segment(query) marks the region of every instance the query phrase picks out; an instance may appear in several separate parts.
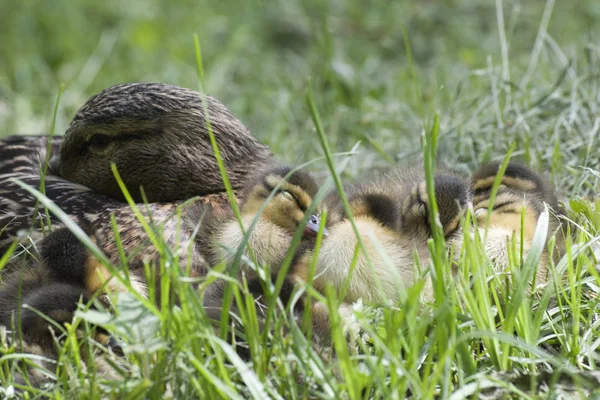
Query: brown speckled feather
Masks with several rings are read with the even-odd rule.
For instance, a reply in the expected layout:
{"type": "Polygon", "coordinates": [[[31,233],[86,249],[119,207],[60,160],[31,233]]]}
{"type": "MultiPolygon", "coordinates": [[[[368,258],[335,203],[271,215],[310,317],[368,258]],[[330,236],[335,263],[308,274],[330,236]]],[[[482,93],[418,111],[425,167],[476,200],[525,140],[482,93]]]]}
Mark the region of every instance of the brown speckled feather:
{"type": "MultiPolygon", "coordinates": [[[[102,248],[112,261],[117,264],[121,263],[115,240],[111,219],[112,214],[115,218],[121,239],[132,264],[138,264],[145,259],[152,259],[157,254],[132,209],[127,204],[93,192],[87,187],[67,181],[49,173],[45,181],[45,192],[47,197],[55,203],[76,222],[85,225],[95,232],[102,248]]],[[[21,231],[28,232],[33,228],[30,236],[37,238],[40,234],[40,224],[45,222],[46,215],[43,207],[38,208],[34,223],[32,218],[36,205],[36,200],[31,194],[12,181],[14,177],[35,188],[40,188],[40,160],[45,160],[47,139],[43,136],[23,136],[0,141],[0,181],[0,254],[2,254],[21,231]]],[[[183,202],[155,203],[139,206],[153,226],[162,227],[164,241],[174,248],[179,224],[174,216],[178,208],[183,202]]],[[[201,197],[196,201],[205,204],[209,208],[229,208],[226,193],[218,193],[201,197]]],[[[188,228],[179,230],[180,243],[188,243],[192,230],[188,228]]],[[[55,152],[61,139],[59,136],[52,147],[55,152]]],[[[58,224],[58,220],[51,214],[52,224],[58,224]]]]}

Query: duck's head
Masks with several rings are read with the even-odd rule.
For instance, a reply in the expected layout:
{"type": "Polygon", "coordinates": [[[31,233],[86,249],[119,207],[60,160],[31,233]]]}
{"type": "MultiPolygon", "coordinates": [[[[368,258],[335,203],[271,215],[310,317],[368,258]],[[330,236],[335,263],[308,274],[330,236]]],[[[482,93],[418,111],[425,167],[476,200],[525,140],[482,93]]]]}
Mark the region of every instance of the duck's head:
{"type": "Polygon", "coordinates": [[[130,83],[113,86],[90,98],[74,117],[67,131],[59,154],[51,163],[51,170],[68,180],[88,186],[98,192],[119,199],[123,196],[111,169],[111,163],[115,163],[122,179],[136,201],[142,200],[140,185],[149,202],[173,201],[223,191],[224,187],[209,136],[209,123],[217,142],[233,188],[242,189],[249,173],[264,166],[271,156],[266,146],[259,143],[239,120],[222,104],[214,98],[191,90],[159,83],[130,83]]]}
{"type": "MultiPolygon", "coordinates": [[[[251,181],[244,192],[241,207],[241,213],[245,215],[252,215],[257,214],[271,193],[275,191],[273,196],[265,207],[260,217],[278,226],[291,235],[295,233],[317,193],[319,188],[313,177],[309,173],[302,171],[296,171],[291,174],[292,169],[285,166],[276,166],[256,175],[251,181]]],[[[304,232],[306,236],[315,236],[319,229],[320,221],[318,207],[308,220],[304,232]]]]}
{"type": "MultiPolygon", "coordinates": [[[[435,194],[438,207],[439,218],[446,239],[460,228],[460,220],[471,198],[471,192],[467,181],[458,176],[446,173],[437,173],[434,178],[435,194]]],[[[404,200],[402,204],[400,223],[400,229],[410,235],[426,241],[432,234],[432,228],[430,220],[430,204],[425,181],[421,181],[413,186],[409,194],[404,200]]]]}

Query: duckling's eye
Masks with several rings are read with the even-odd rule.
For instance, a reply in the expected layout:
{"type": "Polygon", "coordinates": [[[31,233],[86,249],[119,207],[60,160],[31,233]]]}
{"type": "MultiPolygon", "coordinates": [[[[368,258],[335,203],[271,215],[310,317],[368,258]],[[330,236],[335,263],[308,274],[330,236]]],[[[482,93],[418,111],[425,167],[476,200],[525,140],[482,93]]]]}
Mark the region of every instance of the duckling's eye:
{"type": "Polygon", "coordinates": [[[292,201],[296,201],[295,196],[294,198],[293,194],[288,191],[283,190],[282,192],[281,190],[281,195],[287,199],[288,200],[292,201]]]}
{"type": "Polygon", "coordinates": [[[111,140],[109,136],[102,134],[95,134],[90,137],[88,141],[88,147],[90,151],[95,152],[104,152],[111,142],[111,140]]]}
{"type": "Polygon", "coordinates": [[[418,206],[417,211],[420,216],[424,218],[427,217],[427,207],[425,203],[421,202],[418,206]]]}

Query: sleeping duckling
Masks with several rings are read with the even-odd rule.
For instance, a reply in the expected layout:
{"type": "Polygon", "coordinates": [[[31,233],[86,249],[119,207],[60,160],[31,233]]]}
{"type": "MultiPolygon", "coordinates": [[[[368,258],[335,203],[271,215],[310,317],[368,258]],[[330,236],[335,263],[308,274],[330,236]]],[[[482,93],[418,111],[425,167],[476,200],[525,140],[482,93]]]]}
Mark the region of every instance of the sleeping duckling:
{"type": "MultiPolygon", "coordinates": [[[[447,172],[438,172],[434,177],[434,184],[440,222],[446,239],[453,238],[460,228],[460,221],[472,196],[470,189],[466,181],[460,177],[447,172]]],[[[429,217],[429,203],[426,184],[423,180],[422,182],[414,185],[409,196],[403,201],[400,223],[402,231],[412,237],[425,241],[432,237],[432,229],[429,217]]]]}
{"type": "MultiPolygon", "coordinates": [[[[329,230],[329,235],[324,242],[318,255],[316,277],[312,285],[322,292],[327,284],[339,289],[347,285],[344,301],[351,303],[361,298],[370,303],[380,303],[386,299],[396,303],[403,289],[411,286],[418,278],[419,274],[414,264],[413,254],[416,253],[423,264],[429,259],[429,253],[426,242],[431,233],[428,211],[429,205],[423,180],[418,176],[398,177],[371,185],[351,188],[347,194],[353,215],[354,223],[362,239],[364,251],[359,253],[354,269],[350,276],[350,269],[358,242],[349,218],[334,224],[329,230]]],[[[435,180],[435,188],[442,226],[448,238],[457,231],[459,220],[470,198],[468,184],[459,177],[448,174],[437,174],[435,180]]],[[[309,251],[302,259],[296,271],[300,280],[306,280],[308,267],[313,257],[309,251]]],[[[425,298],[431,297],[427,285],[424,291],[425,298]]]]}
{"type": "MultiPolygon", "coordinates": [[[[0,326],[4,326],[12,331],[9,340],[19,346],[25,354],[35,354],[43,357],[36,363],[52,372],[56,367],[56,361],[59,355],[55,341],[62,338],[58,327],[71,324],[80,305],[90,304],[93,294],[109,279],[108,272],[101,263],[97,262],[84,245],[66,227],[54,231],[45,237],[39,244],[39,260],[20,258],[12,260],[2,272],[3,278],[0,284],[0,326]]],[[[91,350],[94,355],[94,363],[98,372],[102,375],[116,379],[114,367],[105,358],[112,358],[112,353],[106,353],[105,349],[110,348],[114,354],[121,354],[120,344],[101,326],[94,326],[92,339],[102,347],[81,347],[81,358],[84,363],[91,350]]],[[[17,373],[15,382],[23,384],[28,382],[37,387],[47,381],[48,377],[29,367],[26,374],[17,373]]],[[[119,290],[114,279],[109,281],[108,287],[114,290],[119,290]]],[[[106,300],[106,297],[100,296],[98,300],[106,300]]],[[[96,308],[96,302],[90,308],[96,308]]]]}
{"type": "MultiPolygon", "coordinates": [[[[474,193],[473,204],[476,219],[481,231],[485,229],[486,222],[489,216],[489,223],[485,250],[493,264],[498,271],[504,271],[509,265],[509,255],[507,246],[514,233],[518,247],[523,234],[523,252],[525,257],[531,247],[539,216],[544,211],[546,204],[550,210],[548,240],[556,233],[556,248],[554,252],[554,256],[560,256],[564,243],[560,217],[566,214],[559,204],[553,186],[545,181],[528,167],[515,163],[509,163],[496,195],[491,213],[488,217],[488,212],[491,190],[500,166],[499,164],[492,164],[482,167],[472,175],[472,185],[474,193]],[[523,227],[521,221],[523,215],[523,227]]],[[[536,273],[536,283],[543,283],[547,280],[547,249],[545,249],[536,273]]]]}
{"type": "Polygon", "coordinates": [[[18,317],[16,325],[22,331],[26,341],[42,346],[52,346],[52,337],[48,329],[49,325],[47,321],[28,308],[21,308],[25,303],[59,323],[71,322],[80,300],[85,304],[91,299],[91,295],[100,288],[109,277],[108,272],[90,253],[71,231],[66,228],[60,228],[47,235],[39,244],[40,252],[39,260],[29,259],[14,259],[5,269],[0,287],[0,325],[10,326],[13,318],[18,317]]]}
{"type": "MultiPolygon", "coordinates": [[[[54,340],[50,329],[52,325],[38,314],[36,310],[59,324],[71,323],[79,303],[86,304],[91,298],[91,293],[80,286],[68,283],[52,281],[42,270],[36,269],[20,270],[8,278],[0,287],[0,324],[9,328],[13,327],[21,332],[26,342],[50,349],[54,348],[54,340]]],[[[96,340],[107,345],[109,340],[108,336],[102,329],[98,328],[96,340]]]]}
{"type": "MultiPolygon", "coordinates": [[[[62,343],[64,338],[58,327],[72,323],[79,306],[89,303],[92,296],[85,288],[74,284],[53,281],[44,270],[37,268],[26,268],[15,272],[4,281],[0,287],[0,326],[4,326],[9,330],[8,343],[16,345],[19,353],[29,355],[24,356],[40,368],[51,372],[56,369],[60,350],[55,341],[62,343]],[[33,354],[40,358],[28,356],[33,354]],[[54,322],[49,322],[47,318],[54,322]]],[[[101,326],[95,326],[90,337],[95,343],[91,348],[86,345],[80,348],[80,356],[83,363],[87,362],[89,354],[94,354],[94,365],[99,374],[111,379],[120,379],[112,363],[107,362],[107,358],[113,358],[115,354],[122,355],[120,345],[101,326]],[[109,348],[114,352],[105,352],[109,348]]],[[[15,383],[27,386],[38,387],[49,380],[49,377],[30,365],[23,372],[17,371],[14,376],[15,383]]],[[[77,330],[78,338],[81,333],[82,325],[77,330]]]]}
{"type": "MultiPolygon", "coordinates": [[[[318,190],[318,186],[310,174],[298,170],[286,178],[291,171],[290,167],[276,167],[267,170],[255,176],[243,193],[243,198],[240,211],[244,228],[248,229],[262,206],[272,192],[276,190],[272,199],[267,203],[254,228],[250,235],[248,243],[254,254],[253,255],[246,249],[244,256],[250,259],[254,256],[259,265],[267,265],[273,267],[280,265],[290,244],[291,238],[301,224],[306,212],[318,190]]],[[[220,224],[207,247],[207,257],[210,265],[215,265],[224,260],[229,264],[234,258],[235,252],[241,244],[243,239],[243,233],[236,218],[230,218],[225,222],[220,224]]],[[[307,237],[316,236],[309,226],[304,229],[307,237]]]]}
{"type": "MultiPolygon", "coordinates": [[[[50,279],[82,287],[89,293],[95,293],[102,288],[104,293],[114,293],[126,291],[117,279],[113,278],[110,270],[92,254],[90,250],[67,228],[61,228],[55,230],[45,237],[41,243],[39,268],[46,271],[50,279]]],[[[141,274],[142,266],[138,263],[130,263],[129,268],[129,280],[134,290],[147,298],[148,290],[144,278],[141,274]]],[[[85,224],[81,226],[93,243],[103,248],[101,240],[90,225],[85,224]]],[[[109,299],[102,294],[99,298],[106,306],[110,305],[109,299]]]]}
{"type": "MultiPolygon", "coordinates": [[[[423,266],[427,265],[429,258],[427,241],[431,236],[431,227],[429,217],[429,205],[423,173],[415,169],[373,184],[351,186],[346,192],[355,224],[365,248],[358,254],[354,268],[350,271],[358,242],[349,219],[341,217],[343,213],[336,194],[330,195],[325,201],[330,207],[333,222],[329,227],[329,235],[324,239],[316,261],[315,278],[311,284],[323,294],[326,286],[330,285],[343,295],[338,312],[346,329],[354,330],[354,326],[346,326],[352,319],[352,304],[360,299],[372,304],[380,304],[385,301],[397,303],[402,292],[412,286],[419,278],[420,274],[414,263],[415,252],[423,266]]],[[[440,221],[448,242],[453,242],[461,236],[457,234],[460,219],[471,197],[469,186],[465,180],[449,173],[438,172],[435,177],[435,189],[440,221]]],[[[304,307],[311,307],[313,337],[323,345],[330,342],[330,318],[327,306],[317,301],[306,302],[306,298],[302,298],[297,310],[301,316],[304,307]]],[[[288,279],[294,282],[306,282],[314,254],[309,250],[298,256],[288,279]]],[[[433,297],[430,280],[426,278],[422,294],[427,301],[433,297]]],[[[288,293],[282,292],[282,296],[290,297],[288,293]]]]}
{"type": "MultiPolygon", "coordinates": [[[[307,211],[318,191],[318,186],[311,174],[301,171],[296,171],[290,175],[291,168],[277,166],[259,173],[252,179],[243,193],[240,214],[245,231],[249,228],[263,205],[264,209],[251,232],[243,256],[247,260],[255,260],[258,267],[267,267],[271,276],[276,276],[292,241],[292,237],[302,224],[307,211]],[[273,196],[265,206],[264,203],[274,191],[273,196]]],[[[233,213],[214,212],[204,216],[197,242],[201,253],[211,267],[223,262],[230,266],[234,260],[237,249],[242,245],[244,233],[233,213]]],[[[204,292],[205,307],[211,316],[215,317],[219,316],[224,285],[224,281],[217,281],[204,292]]],[[[318,231],[320,222],[316,216],[311,216],[304,227],[301,248],[310,247],[313,239],[318,231]]],[[[239,278],[245,277],[253,287],[258,288],[256,272],[242,260],[239,278]]],[[[197,221],[202,217],[199,211],[190,221],[197,221]]]]}

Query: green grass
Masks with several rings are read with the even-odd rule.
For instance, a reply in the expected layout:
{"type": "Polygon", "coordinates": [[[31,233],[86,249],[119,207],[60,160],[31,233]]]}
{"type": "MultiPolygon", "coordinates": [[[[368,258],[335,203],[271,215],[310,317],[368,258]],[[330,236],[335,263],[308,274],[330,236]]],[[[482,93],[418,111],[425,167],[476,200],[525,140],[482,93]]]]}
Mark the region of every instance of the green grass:
{"type": "MultiPolygon", "coordinates": [[[[600,235],[600,202],[595,200],[600,173],[597,137],[600,50],[595,40],[600,32],[600,9],[595,1],[541,3],[520,1],[381,2],[367,7],[360,0],[247,2],[235,5],[224,2],[131,2],[127,4],[61,0],[35,6],[11,0],[0,3],[0,117],[0,135],[51,132],[62,133],[78,107],[92,94],[111,84],[128,81],[163,81],[197,89],[198,82],[193,33],[197,33],[202,49],[204,89],[224,102],[280,159],[296,164],[318,160],[308,167],[324,180],[336,175],[346,182],[394,165],[419,162],[430,172],[434,158],[465,172],[488,160],[503,161],[508,153],[552,177],[578,228],[565,256],[554,268],[556,275],[549,288],[532,294],[527,289],[538,260],[534,250],[521,268],[512,262],[513,284],[492,275],[480,243],[466,236],[456,276],[449,276],[450,265],[439,234],[431,244],[436,281],[435,303],[423,305],[419,299],[420,285],[411,288],[398,306],[381,309],[357,306],[356,317],[364,333],[350,350],[339,320],[333,320],[335,359],[323,357],[277,297],[278,285],[267,286],[269,329],[260,330],[255,307],[243,285],[231,284],[232,299],[237,303],[246,343],[229,343],[216,333],[201,306],[201,296],[181,274],[178,260],[156,234],[164,275],[158,307],[134,294],[117,298],[115,316],[87,310],[66,331],[55,386],[30,390],[30,397],[75,398],[370,398],[451,398],[476,397],[487,387],[516,398],[536,397],[536,383],[548,384],[553,395],[562,396],[566,387],[577,390],[574,397],[599,386],[586,371],[598,370],[598,294],[600,286],[596,257],[600,235]],[[95,373],[96,362],[75,362],[90,352],[87,340],[77,341],[76,329],[97,323],[107,327],[129,344],[125,360],[115,358],[117,379],[107,380],[95,373]],[[67,84],[56,113],[52,110],[62,82],[67,84]],[[360,141],[357,155],[332,157],[330,153],[350,151],[360,141]],[[248,361],[239,358],[235,346],[247,345],[248,361]],[[537,383],[516,375],[539,376],[537,383]]],[[[20,351],[1,335],[0,382],[9,388],[20,351]]],[[[336,298],[307,288],[301,290],[325,301],[335,310],[336,298]]],[[[198,285],[202,289],[224,269],[220,267],[198,285]]],[[[541,251],[541,236],[533,247],[541,251]]]]}

